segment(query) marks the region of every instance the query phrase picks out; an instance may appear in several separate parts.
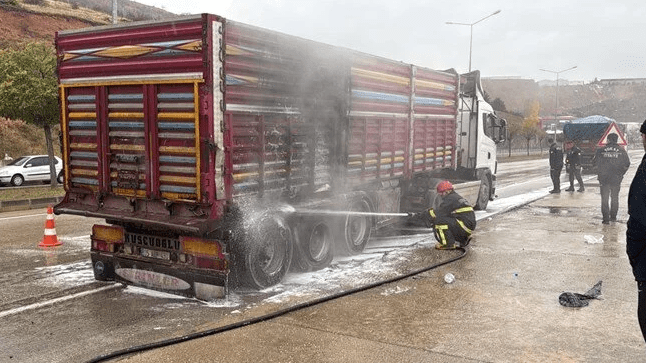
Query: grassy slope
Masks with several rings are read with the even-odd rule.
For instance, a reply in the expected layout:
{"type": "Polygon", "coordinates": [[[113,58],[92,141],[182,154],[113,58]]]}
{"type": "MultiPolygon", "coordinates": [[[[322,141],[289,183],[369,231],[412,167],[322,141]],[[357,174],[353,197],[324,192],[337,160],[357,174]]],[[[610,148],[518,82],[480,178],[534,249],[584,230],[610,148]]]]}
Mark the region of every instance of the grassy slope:
{"type": "Polygon", "coordinates": [[[64,188],[60,185],[53,189],[51,187],[43,186],[39,186],[20,188],[4,188],[0,190],[0,201],[13,200],[18,200],[51,197],[63,196],[65,193],[64,188]]]}

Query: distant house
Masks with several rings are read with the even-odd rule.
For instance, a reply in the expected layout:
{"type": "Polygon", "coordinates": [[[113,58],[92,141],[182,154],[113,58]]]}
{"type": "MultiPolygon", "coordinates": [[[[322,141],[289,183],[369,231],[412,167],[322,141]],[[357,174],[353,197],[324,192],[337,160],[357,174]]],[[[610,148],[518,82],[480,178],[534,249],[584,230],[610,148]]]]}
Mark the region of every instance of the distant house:
{"type": "Polygon", "coordinates": [[[618,78],[616,79],[601,79],[597,82],[603,85],[641,85],[646,84],[646,78],[618,78]]]}
{"type": "MultiPolygon", "coordinates": [[[[558,81],[558,85],[561,86],[567,86],[584,85],[585,83],[584,81],[580,80],[575,80],[559,79],[558,81]]],[[[542,80],[537,82],[540,87],[553,87],[557,84],[556,80],[542,80]]]]}
{"type": "MultiPolygon", "coordinates": [[[[550,130],[556,130],[558,134],[562,128],[563,124],[576,118],[575,117],[566,115],[558,116],[558,125],[553,115],[549,116],[539,117],[539,127],[549,133],[550,133],[550,130]]],[[[555,131],[551,131],[552,134],[555,131]]]]}

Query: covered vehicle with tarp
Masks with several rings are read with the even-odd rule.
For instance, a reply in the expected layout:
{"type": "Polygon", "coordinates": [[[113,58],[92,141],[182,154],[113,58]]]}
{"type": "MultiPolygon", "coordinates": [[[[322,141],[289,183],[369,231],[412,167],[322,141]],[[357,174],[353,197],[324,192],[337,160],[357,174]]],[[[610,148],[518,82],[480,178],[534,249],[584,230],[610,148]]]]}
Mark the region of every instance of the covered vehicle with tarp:
{"type": "Polygon", "coordinates": [[[625,147],[626,143],[624,133],[614,119],[605,116],[595,115],[569,121],[563,126],[564,144],[564,149],[567,153],[575,143],[581,150],[581,163],[584,170],[593,171],[594,169],[593,158],[597,149],[606,145],[607,136],[611,133],[618,133],[618,144],[625,147]]]}

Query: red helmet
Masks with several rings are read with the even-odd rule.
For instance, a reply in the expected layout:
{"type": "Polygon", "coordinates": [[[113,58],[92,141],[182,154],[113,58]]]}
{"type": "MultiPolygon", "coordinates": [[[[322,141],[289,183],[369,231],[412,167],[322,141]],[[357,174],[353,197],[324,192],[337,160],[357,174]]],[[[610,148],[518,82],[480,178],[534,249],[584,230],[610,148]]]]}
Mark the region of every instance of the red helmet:
{"type": "Polygon", "coordinates": [[[449,181],[445,180],[444,180],[437,185],[437,192],[440,193],[441,193],[453,190],[454,189],[452,184],[449,181]]]}

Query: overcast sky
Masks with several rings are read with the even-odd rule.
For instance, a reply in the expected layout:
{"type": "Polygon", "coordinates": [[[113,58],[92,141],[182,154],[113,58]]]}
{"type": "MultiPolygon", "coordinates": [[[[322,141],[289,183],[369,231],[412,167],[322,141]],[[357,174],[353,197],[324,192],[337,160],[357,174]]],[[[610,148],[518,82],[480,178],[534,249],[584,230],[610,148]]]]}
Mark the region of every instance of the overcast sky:
{"type": "Polygon", "coordinates": [[[213,13],[237,21],[333,45],[341,46],[392,59],[440,70],[454,68],[459,72],[466,72],[469,67],[469,50],[470,30],[473,29],[473,47],[471,55],[471,68],[481,70],[483,77],[506,76],[548,80],[563,79],[589,82],[595,79],[646,77],[646,1],[642,0],[500,0],[488,1],[462,0],[450,1],[428,0],[249,0],[138,0],[138,2],[158,7],[177,14],[213,13]],[[478,22],[474,25],[450,25],[445,22],[470,24],[478,22]],[[498,14],[477,22],[500,9],[498,14]]]}

